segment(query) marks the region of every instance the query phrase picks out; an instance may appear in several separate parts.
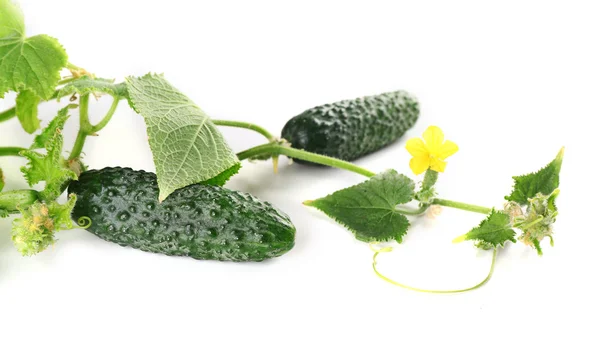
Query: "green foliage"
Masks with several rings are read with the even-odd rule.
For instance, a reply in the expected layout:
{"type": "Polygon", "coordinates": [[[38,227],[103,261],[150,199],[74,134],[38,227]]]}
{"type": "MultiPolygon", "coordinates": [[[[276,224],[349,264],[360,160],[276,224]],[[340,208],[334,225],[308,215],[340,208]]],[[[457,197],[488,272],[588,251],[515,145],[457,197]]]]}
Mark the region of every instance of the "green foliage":
{"type": "Polygon", "coordinates": [[[559,185],[559,174],[561,169],[564,151],[563,147],[559,152],[555,159],[546,166],[537,172],[525,175],[512,177],[515,181],[513,190],[511,194],[504,198],[508,201],[513,201],[523,205],[528,204],[528,199],[534,197],[539,193],[546,195],[548,195],[554,191],[559,185]]]}
{"type": "Polygon", "coordinates": [[[150,147],[154,157],[160,191],[159,200],[163,201],[169,194],[178,189],[194,183],[205,182],[217,177],[216,183],[223,184],[228,177],[234,173],[234,169],[239,167],[239,161],[228,145],[219,131],[206,114],[187,97],[175,88],[160,75],[149,74],[140,78],[130,77],[126,80],[130,101],[135,111],[141,114],[146,121],[150,147]]]}
{"type": "Polygon", "coordinates": [[[43,181],[45,182],[45,188],[40,193],[40,199],[47,201],[51,201],[57,198],[66,188],[69,181],[77,179],[76,173],[69,169],[61,154],[63,145],[63,138],[61,132],[64,124],[64,120],[60,119],[56,123],[56,127],[51,135],[52,131],[47,129],[42,132],[42,135],[46,135],[47,139],[44,146],[47,152],[43,155],[33,150],[26,150],[21,152],[21,155],[27,158],[29,162],[27,166],[20,168],[29,184],[33,185],[43,181]]]}
{"type": "Polygon", "coordinates": [[[0,167],[0,191],[2,191],[4,187],[5,183],[5,181],[2,169],[0,167]]]}
{"type": "Polygon", "coordinates": [[[430,169],[428,169],[425,173],[423,181],[421,185],[420,191],[415,194],[415,198],[419,201],[424,204],[430,204],[433,199],[436,195],[434,185],[436,184],[438,177],[438,172],[430,169]]]}
{"type": "Polygon", "coordinates": [[[517,214],[513,220],[514,227],[520,229],[522,232],[518,239],[524,243],[536,249],[538,255],[543,255],[540,243],[544,238],[549,237],[552,243],[553,224],[556,220],[558,213],[555,201],[559,193],[559,189],[555,189],[550,195],[544,195],[539,193],[532,198],[528,200],[528,206],[525,214],[517,214]]]}
{"type": "Polygon", "coordinates": [[[21,210],[22,216],[14,220],[11,234],[13,243],[20,253],[25,256],[29,256],[34,255],[42,251],[55,242],[54,234],[58,231],[71,229],[75,227],[71,220],[71,214],[76,202],[76,195],[70,195],[67,203],[62,205],[54,201],[48,203],[36,202],[27,209],[21,210]]]}
{"type": "Polygon", "coordinates": [[[0,57],[0,99],[9,91],[15,91],[30,90],[43,99],[50,99],[60,78],[60,70],[67,65],[67,54],[57,40],[46,35],[39,35],[27,38],[25,34],[25,28],[22,14],[19,8],[10,0],[0,0],[0,57]]]}
{"type": "Polygon", "coordinates": [[[61,98],[75,93],[81,95],[91,94],[97,97],[103,94],[108,94],[114,97],[123,98],[128,97],[126,84],[122,83],[115,84],[113,79],[93,78],[87,75],[86,75],[69,83],[59,90],[58,91],[57,98],[61,98]]]}
{"type": "Polygon", "coordinates": [[[399,174],[394,170],[388,170],[362,183],[339,191],[320,199],[304,202],[309,206],[315,207],[345,226],[354,233],[357,239],[367,242],[395,240],[400,243],[409,226],[409,222],[407,218],[396,210],[396,206],[411,201],[414,194],[414,182],[406,176],[399,174]]]}
{"type": "Polygon", "coordinates": [[[38,118],[38,106],[41,99],[38,95],[33,92],[29,90],[24,90],[18,93],[16,101],[16,115],[25,131],[30,134],[36,131],[40,126],[40,122],[38,118]]]}
{"type": "Polygon", "coordinates": [[[476,246],[480,248],[487,249],[494,248],[498,246],[503,246],[506,241],[516,242],[515,235],[516,234],[512,227],[510,216],[503,212],[492,210],[488,217],[479,224],[479,226],[472,229],[466,234],[455,239],[454,242],[461,242],[467,240],[473,240],[477,241],[476,246]]]}
{"type": "Polygon", "coordinates": [[[61,131],[64,125],[69,117],[68,112],[71,109],[77,108],[77,105],[71,104],[58,111],[58,113],[48,125],[46,128],[44,128],[40,134],[35,136],[34,141],[30,148],[31,149],[38,149],[45,148],[47,143],[54,137],[57,131],[61,131]]]}

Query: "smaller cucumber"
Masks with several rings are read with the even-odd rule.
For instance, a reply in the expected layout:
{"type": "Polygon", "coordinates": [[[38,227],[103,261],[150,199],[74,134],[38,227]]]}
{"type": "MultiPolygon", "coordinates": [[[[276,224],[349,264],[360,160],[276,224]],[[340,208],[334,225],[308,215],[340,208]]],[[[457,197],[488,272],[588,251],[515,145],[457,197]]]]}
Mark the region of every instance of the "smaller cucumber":
{"type": "Polygon", "coordinates": [[[78,181],[71,182],[69,192],[77,195],[77,202],[72,215],[75,220],[89,218],[92,224],[87,230],[105,240],[145,251],[177,256],[226,261],[260,261],[285,254],[294,246],[295,228],[287,215],[266,202],[262,202],[251,195],[216,186],[196,184],[177,190],[161,203],[158,202],[158,186],[155,174],[126,168],[107,168],[100,170],[93,170],[82,173],[78,181]]]}
{"type": "Polygon", "coordinates": [[[403,91],[396,91],[372,96],[368,96],[351,100],[345,100],[312,108],[289,120],[284,127],[281,134],[293,147],[320,154],[350,161],[378,150],[398,139],[409,129],[414,125],[419,115],[419,104],[413,96],[403,91]]]}

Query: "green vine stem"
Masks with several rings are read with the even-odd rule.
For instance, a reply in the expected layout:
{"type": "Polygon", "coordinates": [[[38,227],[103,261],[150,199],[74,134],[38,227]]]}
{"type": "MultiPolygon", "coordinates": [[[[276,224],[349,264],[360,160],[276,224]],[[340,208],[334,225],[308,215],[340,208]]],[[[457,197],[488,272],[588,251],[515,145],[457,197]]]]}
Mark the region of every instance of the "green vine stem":
{"type": "Polygon", "coordinates": [[[402,214],[412,216],[418,216],[424,214],[430,206],[431,205],[423,205],[418,208],[419,209],[413,210],[409,210],[408,208],[404,207],[396,207],[396,211],[402,214]]]}
{"type": "Polygon", "coordinates": [[[371,247],[375,252],[372,262],[372,267],[377,276],[391,284],[407,289],[418,292],[430,293],[439,294],[445,294],[458,293],[470,291],[477,289],[486,284],[492,277],[495,266],[497,255],[497,249],[494,247],[490,269],[488,275],[479,283],[471,287],[465,289],[451,290],[430,290],[413,287],[405,284],[400,283],[389,278],[380,273],[376,268],[377,262],[376,260],[378,255],[382,252],[391,252],[393,248],[389,247],[383,248],[379,250],[374,249],[371,247]]]}
{"type": "Polygon", "coordinates": [[[16,116],[16,107],[13,107],[0,113],[0,122],[3,122],[9,120],[14,117],[16,116]]]}
{"type": "Polygon", "coordinates": [[[68,160],[73,160],[79,157],[82,151],[87,137],[90,133],[91,129],[91,125],[89,121],[89,94],[81,96],[79,101],[80,121],[80,125],[76,140],[68,160]]]}
{"type": "Polygon", "coordinates": [[[19,152],[26,150],[25,148],[17,147],[0,147],[0,156],[20,156],[19,152]]]}
{"type": "MultiPolygon", "coordinates": [[[[342,160],[297,149],[284,145],[282,145],[278,142],[270,142],[272,143],[263,144],[241,152],[236,155],[241,160],[255,157],[268,155],[272,157],[276,157],[282,155],[307,161],[318,164],[329,166],[346,170],[368,177],[374,177],[375,173],[351,163],[342,160]]],[[[437,198],[432,200],[431,204],[439,205],[484,214],[489,214],[492,210],[491,208],[470,204],[437,198]]],[[[430,205],[422,205],[419,209],[414,211],[403,208],[397,208],[398,212],[408,215],[422,215],[430,205]]]]}
{"type": "Polygon", "coordinates": [[[103,119],[96,125],[92,125],[89,120],[89,94],[81,95],[79,108],[80,112],[80,125],[76,140],[68,160],[71,161],[79,158],[83,149],[87,137],[94,135],[106,126],[113,116],[117,108],[121,98],[119,97],[113,97],[113,103],[103,119]]]}
{"type": "Polygon", "coordinates": [[[444,206],[459,209],[488,215],[487,214],[491,213],[492,208],[485,207],[476,205],[459,202],[443,199],[436,198],[432,200],[432,204],[444,206]]]}
{"type": "Polygon", "coordinates": [[[268,131],[262,127],[252,123],[236,121],[224,120],[211,120],[215,125],[242,128],[248,129],[257,132],[267,138],[270,142],[274,142],[278,139],[268,131]]]}
{"type": "Polygon", "coordinates": [[[329,166],[346,170],[368,177],[376,176],[376,174],[366,169],[349,162],[334,158],[309,152],[282,145],[277,142],[270,142],[272,143],[263,144],[241,152],[236,155],[241,160],[259,156],[269,155],[273,157],[280,155],[284,155],[289,157],[303,160],[318,164],[329,166]]]}
{"type": "Polygon", "coordinates": [[[109,122],[116,111],[117,108],[120,101],[120,98],[116,97],[113,97],[113,102],[107,113],[103,119],[97,124],[92,126],[91,129],[91,134],[96,133],[103,129],[109,122]]]}

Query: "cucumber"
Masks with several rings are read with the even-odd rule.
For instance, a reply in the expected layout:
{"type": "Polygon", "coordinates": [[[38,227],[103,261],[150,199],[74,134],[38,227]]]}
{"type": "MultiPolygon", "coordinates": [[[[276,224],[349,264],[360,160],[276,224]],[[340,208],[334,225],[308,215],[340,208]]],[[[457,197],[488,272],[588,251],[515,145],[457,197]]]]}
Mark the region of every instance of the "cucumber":
{"type": "Polygon", "coordinates": [[[229,261],[260,261],[285,254],[294,246],[295,228],[287,215],[266,202],[261,201],[251,195],[216,186],[196,184],[177,190],[161,203],[158,202],[158,188],[156,174],[117,167],[87,171],[81,174],[79,180],[71,183],[68,191],[77,195],[77,202],[71,216],[76,220],[91,219],[91,225],[87,230],[105,240],[145,251],[175,256],[185,256],[199,259],[229,261]]]}
{"type": "Polygon", "coordinates": [[[294,117],[286,123],[281,134],[293,147],[320,154],[350,161],[378,150],[398,139],[409,129],[414,125],[419,115],[419,104],[415,97],[403,91],[396,91],[372,96],[368,96],[351,100],[345,100],[312,108],[294,117]]]}

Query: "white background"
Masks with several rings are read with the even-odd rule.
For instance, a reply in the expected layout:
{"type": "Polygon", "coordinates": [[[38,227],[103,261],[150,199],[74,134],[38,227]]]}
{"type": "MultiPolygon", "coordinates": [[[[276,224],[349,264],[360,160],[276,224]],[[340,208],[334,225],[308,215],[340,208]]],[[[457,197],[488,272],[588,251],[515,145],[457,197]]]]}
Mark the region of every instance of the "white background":
{"type": "MultiPolygon", "coordinates": [[[[315,105],[398,89],[413,92],[421,102],[422,114],[416,126],[398,143],[356,162],[376,172],[391,168],[410,173],[404,142],[434,123],[461,148],[451,159],[437,186],[441,197],[500,208],[511,187],[511,176],[533,171],[549,162],[562,146],[566,146],[554,249],[545,240],[543,258],[520,243],[501,250],[493,279],[478,291],[453,295],[431,295],[407,291],[380,280],[371,272],[371,250],[321,213],[301,205],[302,200],[316,198],[364,180],[360,176],[338,170],[314,168],[282,162],[279,175],[273,176],[270,163],[247,164],[227,186],[254,194],[288,212],[297,228],[296,246],[285,256],[262,263],[238,264],[165,257],[107,243],[82,230],[61,232],[56,247],[32,258],[22,258],[10,244],[10,220],[0,220],[0,339],[168,339],[191,338],[207,339],[406,338],[544,338],[549,335],[581,339],[597,338],[598,268],[596,245],[598,233],[598,125],[600,84],[599,11],[595,1],[441,1],[339,2],[325,1],[95,1],[21,1],[29,34],[45,33],[57,37],[66,48],[72,62],[101,76],[118,79],[151,71],[161,73],[214,118],[254,121],[277,133],[289,118],[315,105]]],[[[400,281],[425,288],[448,289],[470,286],[485,277],[492,254],[477,250],[469,243],[453,245],[450,240],[475,226],[483,216],[446,208],[439,218],[415,220],[403,245],[380,257],[381,271],[400,281]]],[[[119,165],[154,170],[142,118],[123,104],[107,128],[85,145],[86,161],[92,169],[119,165]]],[[[227,139],[236,152],[263,142],[263,138],[249,131],[222,128],[227,139]]],[[[14,120],[0,125],[0,145],[29,145],[31,140],[14,120]]],[[[26,188],[18,169],[25,162],[16,158],[1,158],[0,163],[7,176],[7,189],[26,188]]],[[[74,140],[78,121],[72,118],[65,130],[67,149],[74,140]]],[[[110,103],[107,97],[92,106],[93,119],[99,119],[110,103]]],[[[55,102],[43,105],[41,117],[47,123],[59,107],[55,102]]],[[[13,104],[9,99],[0,103],[6,109],[13,104]]]]}

